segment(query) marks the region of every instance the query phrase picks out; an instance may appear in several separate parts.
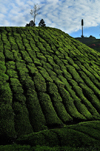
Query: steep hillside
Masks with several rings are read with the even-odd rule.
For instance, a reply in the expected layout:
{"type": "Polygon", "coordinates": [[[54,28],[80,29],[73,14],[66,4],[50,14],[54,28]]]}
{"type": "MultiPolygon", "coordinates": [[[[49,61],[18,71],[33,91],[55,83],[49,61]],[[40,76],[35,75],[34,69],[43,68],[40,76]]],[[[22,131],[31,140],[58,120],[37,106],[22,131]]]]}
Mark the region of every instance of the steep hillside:
{"type": "Polygon", "coordinates": [[[14,141],[20,144],[24,144],[23,143],[31,145],[42,144],[54,146],[55,145],[71,145],[75,142],[79,147],[83,142],[83,144],[97,142],[100,140],[100,53],[92,49],[58,29],[54,28],[46,27],[0,27],[0,138],[0,142],[1,146],[5,141],[5,144],[10,143],[14,141]],[[87,123],[84,127],[80,122],[87,123]]]}

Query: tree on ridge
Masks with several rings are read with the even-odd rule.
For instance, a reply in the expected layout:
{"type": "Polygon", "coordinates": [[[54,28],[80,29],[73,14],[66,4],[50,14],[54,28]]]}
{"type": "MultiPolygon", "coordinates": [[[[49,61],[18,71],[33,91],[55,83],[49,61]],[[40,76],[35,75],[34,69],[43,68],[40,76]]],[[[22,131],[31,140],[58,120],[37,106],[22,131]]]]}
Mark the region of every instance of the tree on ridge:
{"type": "MultiPolygon", "coordinates": [[[[36,14],[36,10],[37,12],[40,8],[37,9],[36,4],[34,7],[35,11],[34,9],[34,24],[35,22],[35,18],[37,14],[41,14],[39,13],[36,14]]],[[[33,14],[33,10],[31,10],[30,14],[33,14]]]]}
{"type": "MultiPolygon", "coordinates": [[[[34,7],[35,11],[34,9],[34,22],[32,19],[28,25],[27,23],[25,27],[31,26],[31,27],[35,26],[35,18],[37,14],[41,14],[39,13],[36,14],[36,10],[37,12],[40,8],[37,9],[36,4],[34,7]]],[[[41,19],[39,24],[37,25],[40,27],[45,27],[46,25],[43,19],[41,19]]],[[[32,9],[30,13],[33,14],[33,13],[32,9]]]]}
{"type": "Polygon", "coordinates": [[[36,25],[35,24],[33,20],[32,19],[28,25],[27,23],[25,27],[30,26],[32,27],[36,25]]]}
{"type": "Polygon", "coordinates": [[[46,27],[46,25],[43,19],[41,19],[39,24],[37,25],[40,27],[46,27]]]}

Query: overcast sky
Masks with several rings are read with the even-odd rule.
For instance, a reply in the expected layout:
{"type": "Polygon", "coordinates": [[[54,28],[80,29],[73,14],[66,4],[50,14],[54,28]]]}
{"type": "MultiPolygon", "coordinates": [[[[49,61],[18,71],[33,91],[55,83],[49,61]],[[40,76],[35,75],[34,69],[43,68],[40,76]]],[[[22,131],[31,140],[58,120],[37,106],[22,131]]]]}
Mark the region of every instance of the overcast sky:
{"type": "Polygon", "coordinates": [[[75,38],[77,37],[81,37],[82,33],[81,19],[83,19],[84,24],[83,27],[83,34],[85,37],[89,37],[91,35],[97,38],[98,39],[100,39],[100,0],[0,0],[0,27],[5,26],[3,27],[12,26],[23,27],[32,20],[34,20],[34,15],[30,15],[31,9],[34,10],[34,4],[36,4],[37,8],[39,8],[41,9],[37,11],[37,13],[41,13],[36,16],[35,21],[36,27],[42,18],[43,19],[44,19],[46,26],[57,28],[63,31],[71,36],[75,38]]]}

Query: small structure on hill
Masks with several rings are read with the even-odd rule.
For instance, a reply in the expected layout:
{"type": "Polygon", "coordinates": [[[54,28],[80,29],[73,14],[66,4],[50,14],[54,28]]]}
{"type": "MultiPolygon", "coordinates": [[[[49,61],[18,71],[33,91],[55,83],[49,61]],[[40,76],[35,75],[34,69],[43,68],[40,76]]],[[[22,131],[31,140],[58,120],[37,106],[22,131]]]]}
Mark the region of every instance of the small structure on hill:
{"type": "Polygon", "coordinates": [[[81,21],[82,29],[82,33],[81,37],[84,38],[83,33],[83,18],[81,21]]]}

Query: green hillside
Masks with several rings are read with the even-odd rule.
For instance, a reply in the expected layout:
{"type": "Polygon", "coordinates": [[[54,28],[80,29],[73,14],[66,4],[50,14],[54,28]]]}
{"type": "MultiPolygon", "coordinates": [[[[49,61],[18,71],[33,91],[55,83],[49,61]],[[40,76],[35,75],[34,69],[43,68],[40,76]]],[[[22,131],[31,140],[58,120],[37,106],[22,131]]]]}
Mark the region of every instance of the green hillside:
{"type": "Polygon", "coordinates": [[[30,145],[31,147],[36,145],[53,147],[54,146],[66,146],[85,147],[91,146],[96,143],[99,144],[100,138],[100,53],[92,49],[60,30],[55,28],[45,27],[0,27],[0,145],[6,145],[14,143],[22,145],[30,145]]]}

